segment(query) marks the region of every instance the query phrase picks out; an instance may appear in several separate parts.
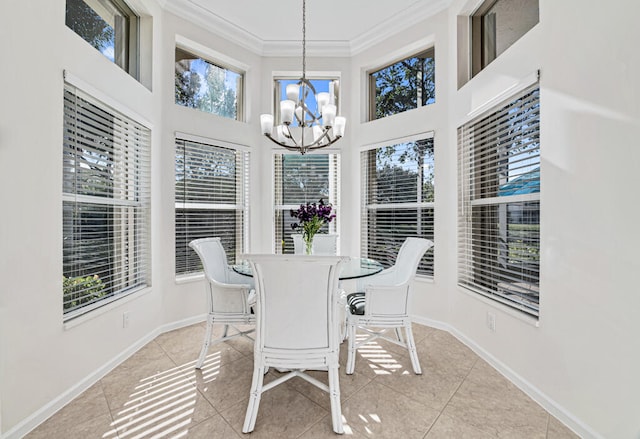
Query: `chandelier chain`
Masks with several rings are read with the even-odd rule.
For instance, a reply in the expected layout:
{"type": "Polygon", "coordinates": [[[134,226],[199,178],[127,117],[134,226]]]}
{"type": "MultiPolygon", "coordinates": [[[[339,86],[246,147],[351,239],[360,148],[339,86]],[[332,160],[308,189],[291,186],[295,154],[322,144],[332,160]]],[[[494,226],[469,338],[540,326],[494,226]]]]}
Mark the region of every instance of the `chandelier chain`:
{"type": "Polygon", "coordinates": [[[302,46],[303,46],[302,60],[303,64],[302,69],[302,76],[303,80],[306,79],[306,0],[303,0],[303,21],[302,19],[303,27],[303,42],[302,46]]]}

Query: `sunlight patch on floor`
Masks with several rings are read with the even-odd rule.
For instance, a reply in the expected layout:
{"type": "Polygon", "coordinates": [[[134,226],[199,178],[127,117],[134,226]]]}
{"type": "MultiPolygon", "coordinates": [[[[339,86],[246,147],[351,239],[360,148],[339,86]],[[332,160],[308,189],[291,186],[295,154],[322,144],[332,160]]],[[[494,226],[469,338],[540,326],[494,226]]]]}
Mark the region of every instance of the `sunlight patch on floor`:
{"type": "MultiPolygon", "coordinates": [[[[113,429],[103,435],[103,438],[138,439],[154,437],[167,437],[178,438],[187,436],[196,408],[196,403],[199,397],[195,381],[197,372],[195,368],[196,360],[167,370],[156,373],[143,378],[133,387],[128,399],[116,416],[111,425],[113,429]]],[[[219,373],[221,361],[221,352],[214,352],[206,358],[202,368],[204,380],[213,381],[219,373]]]]}

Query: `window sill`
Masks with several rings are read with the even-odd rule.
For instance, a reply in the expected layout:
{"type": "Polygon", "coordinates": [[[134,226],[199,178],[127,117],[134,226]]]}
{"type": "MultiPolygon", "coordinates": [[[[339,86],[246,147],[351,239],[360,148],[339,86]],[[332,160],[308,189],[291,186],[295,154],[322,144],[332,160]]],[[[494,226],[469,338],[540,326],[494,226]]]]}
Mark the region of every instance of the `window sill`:
{"type": "Polygon", "coordinates": [[[204,279],[204,273],[194,273],[196,274],[192,274],[177,276],[175,279],[175,284],[179,285],[181,284],[185,284],[192,283],[200,281],[204,279]]]}
{"type": "Polygon", "coordinates": [[[535,327],[540,327],[539,315],[538,317],[530,315],[509,306],[498,301],[485,296],[472,290],[469,290],[458,285],[457,290],[461,293],[480,301],[489,306],[500,311],[509,316],[535,327]]]}
{"type": "Polygon", "coordinates": [[[63,328],[65,331],[76,327],[86,322],[113,310],[114,309],[139,298],[151,292],[153,288],[149,287],[145,287],[125,295],[118,296],[101,306],[71,319],[67,321],[63,322],[63,328]]]}

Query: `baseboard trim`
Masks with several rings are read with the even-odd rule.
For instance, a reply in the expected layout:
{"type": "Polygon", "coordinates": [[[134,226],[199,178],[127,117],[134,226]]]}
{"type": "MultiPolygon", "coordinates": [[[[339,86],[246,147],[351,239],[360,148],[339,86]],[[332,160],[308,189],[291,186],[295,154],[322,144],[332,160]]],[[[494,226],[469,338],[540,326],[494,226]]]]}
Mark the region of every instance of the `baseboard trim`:
{"type": "Polygon", "coordinates": [[[104,365],[86,377],[80,382],[57,397],[23,420],[6,432],[0,435],[0,439],[21,439],[38,426],[61,409],[70,402],[92,386],[136,352],[161,334],[167,332],[201,322],[206,320],[206,315],[204,314],[163,325],[150,332],[104,365]]]}
{"type": "Polygon", "coordinates": [[[563,407],[558,404],[537,388],[478,345],[464,334],[448,324],[439,321],[417,316],[412,316],[412,321],[421,324],[446,331],[468,347],[481,358],[487,362],[506,378],[551,414],[575,433],[584,439],[605,439],[589,427],[563,407]]]}

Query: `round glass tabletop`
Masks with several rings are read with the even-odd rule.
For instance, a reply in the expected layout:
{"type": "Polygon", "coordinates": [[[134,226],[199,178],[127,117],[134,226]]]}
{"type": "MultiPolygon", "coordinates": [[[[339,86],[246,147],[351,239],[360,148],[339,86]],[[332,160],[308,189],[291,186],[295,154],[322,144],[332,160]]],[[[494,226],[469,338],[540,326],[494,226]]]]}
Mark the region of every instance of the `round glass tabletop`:
{"type": "MultiPolygon", "coordinates": [[[[361,278],[375,274],[383,270],[382,264],[372,259],[355,257],[353,257],[344,263],[343,262],[339,279],[341,280],[361,278]]],[[[251,267],[247,261],[242,261],[244,262],[232,266],[233,270],[240,274],[248,276],[252,276],[251,267]]]]}

